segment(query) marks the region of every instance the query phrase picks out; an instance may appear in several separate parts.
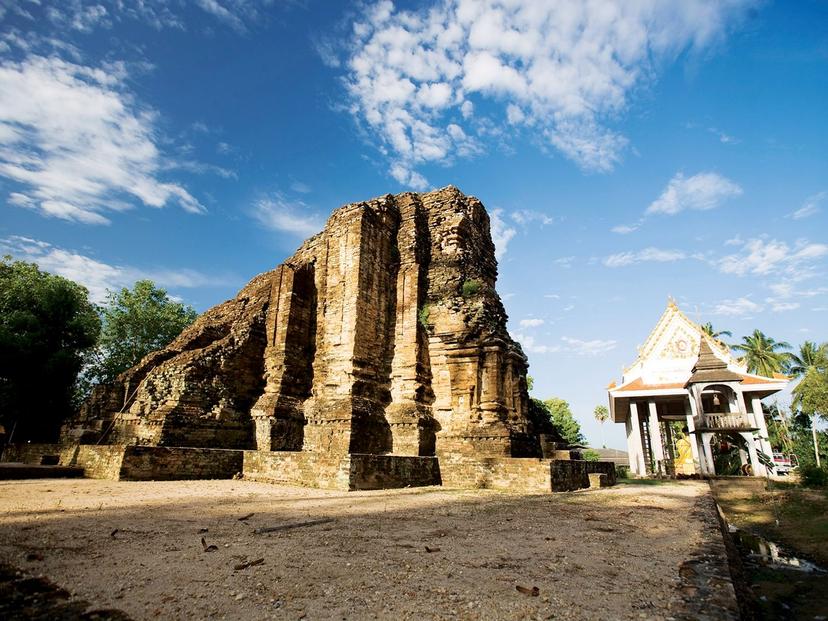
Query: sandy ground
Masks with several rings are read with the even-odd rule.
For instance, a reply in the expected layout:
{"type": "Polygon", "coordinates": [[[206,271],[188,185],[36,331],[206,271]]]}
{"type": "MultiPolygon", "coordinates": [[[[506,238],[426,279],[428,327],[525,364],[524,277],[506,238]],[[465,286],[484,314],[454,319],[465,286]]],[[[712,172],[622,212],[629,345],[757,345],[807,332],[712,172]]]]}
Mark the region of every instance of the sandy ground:
{"type": "Polygon", "coordinates": [[[433,488],[348,493],[281,487],[243,481],[131,482],[52,480],[0,482],[0,559],[49,578],[97,606],[119,608],[137,619],[163,618],[300,619],[403,618],[522,619],[666,619],[681,606],[679,566],[703,546],[702,527],[691,511],[701,496],[710,493],[705,483],[687,482],[665,485],[623,485],[609,489],[539,496],[523,496],[481,491],[455,491],[433,488]],[[291,525],[315,520],[331,521],[257,535],[257,528],[291,525]],[[238,570],[233,567],[259,558],[263,563],[238,570]],[[205,552],[200,538],[218,549],[205,552]]]}

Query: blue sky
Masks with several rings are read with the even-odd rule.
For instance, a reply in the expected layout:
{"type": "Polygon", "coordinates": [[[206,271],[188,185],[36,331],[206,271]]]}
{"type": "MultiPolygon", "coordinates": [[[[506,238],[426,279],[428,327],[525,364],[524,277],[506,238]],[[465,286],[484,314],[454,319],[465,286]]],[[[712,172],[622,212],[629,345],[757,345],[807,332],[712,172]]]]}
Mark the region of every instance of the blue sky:
{"type": "MultiPolygon", "coordinates": [[[[804,0],[798,3],[688,0],[677,4],[648,0],[598,3],[443,0],[423,3],[223,0],[21,1],[0,3],[0,250],[84,283],[98,301],[108,290],[148,276],[200,311],[230,297],[254,275],[278,265],[341,204],[389,193],[454,185],[481,199],[491,212],[500,261],[499,289],[510,316],[510,329],[528,353],[537,396],[568,399],[592,443],[602,441],[591,410],[606,401],[605,387],[631,361],[672,295],[692,319],[733,331],[735,340],[757,328],[780,341],[826,340],[828,232],[828,3],[804,0]]],[[[624,447],[623,430],[605,425],[606,444],[624,447]]]]}

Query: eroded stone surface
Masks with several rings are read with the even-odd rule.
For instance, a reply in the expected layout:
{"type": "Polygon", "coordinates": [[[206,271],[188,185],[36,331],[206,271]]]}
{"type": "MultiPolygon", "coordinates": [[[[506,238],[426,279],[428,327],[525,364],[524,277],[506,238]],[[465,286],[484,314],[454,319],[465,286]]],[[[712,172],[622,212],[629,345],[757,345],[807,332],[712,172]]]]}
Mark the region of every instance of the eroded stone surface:
{"type": "Polygon", "coordinates": [[[270,451],[310,451],[336,458],[349,453],[412,455],[541,456],[537,433],[527,418],[526,357],[506,331],[506,314],[495,288],[497,265],[486,211],[481,202],[450,186],[430,193],[390,195],[341,207],[332,214],[323,232],[307,240],[292,257],[274,270],[257,276],[233,299],[206,312],[173,343],[120,376],[117,386],[99,388],[65,432],[65,440],[195,447],[253,448],[270,451]]]}

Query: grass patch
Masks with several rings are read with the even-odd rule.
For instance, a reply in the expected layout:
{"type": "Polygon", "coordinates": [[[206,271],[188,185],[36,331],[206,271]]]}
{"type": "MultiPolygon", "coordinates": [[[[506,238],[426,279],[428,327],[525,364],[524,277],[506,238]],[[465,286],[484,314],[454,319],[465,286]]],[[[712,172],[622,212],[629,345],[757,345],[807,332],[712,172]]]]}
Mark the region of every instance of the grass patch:
{"type": "Polygon", "coordinates": [[[812,558],[822,565],[828,564],[828,491],[802,488],[793,483],[771,481],[769,489],[762,479],[729,479],[711,481],[711,488],[728,521],[739,527],[749,529],[772,541],[780,542],[806,558],[812,558]]]}
{"type": "Polygon", "coordinates": [[[480,290],[482,286],[479,280],[471,279],[463,282],[462,289],[462,296],[466,298],[471,297],[477,294],[480,290]]]}
{"type": "Polygon", "coordinates": [[[430,305],[426,303],[420,309],[418,315],[418,320],[421,326],[425,329],[429,329],[430,309],[430,305]]]}

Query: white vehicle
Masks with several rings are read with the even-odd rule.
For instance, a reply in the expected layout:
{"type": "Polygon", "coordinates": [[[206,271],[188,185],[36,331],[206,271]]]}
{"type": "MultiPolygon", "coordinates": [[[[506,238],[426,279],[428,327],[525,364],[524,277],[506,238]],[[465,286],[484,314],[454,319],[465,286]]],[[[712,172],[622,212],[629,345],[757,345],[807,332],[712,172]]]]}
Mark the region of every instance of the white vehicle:
{"type": "Polygon", "coordinates": [[[794,471],[798,466],[798,462],[795,454],[787,454],[775,452],[773,454],[773,459],[774,473],[778,475],[787,475],[794,471]]]}

